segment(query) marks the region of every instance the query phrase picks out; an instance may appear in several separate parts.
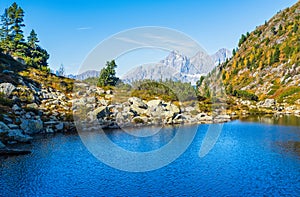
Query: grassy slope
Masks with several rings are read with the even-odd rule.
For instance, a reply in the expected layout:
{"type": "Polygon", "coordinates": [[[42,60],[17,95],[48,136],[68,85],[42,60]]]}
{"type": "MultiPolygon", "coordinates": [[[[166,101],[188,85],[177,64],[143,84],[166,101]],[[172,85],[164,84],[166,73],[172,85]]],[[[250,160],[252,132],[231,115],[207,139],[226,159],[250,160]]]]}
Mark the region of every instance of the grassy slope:
{"type": "Polygon", "coordinates": [[[228,91],[230,85],[233,90],[243,90],[256,95],[261,99],[270,98],[274,98],[281,102],[293,103],[300,98],[300,90],[299,86],[300,82],[300,2],[297,2],[294,6],[278,13],[264,25],[257,27],[255,31],[251,32],[244,43],[240,47],[238,51],[232,59],[215,69],[204,82],[202,86],[202,93],[204,88],[204,84],[215,85],[221,85],[228,91]],[[279,58],[274,61],[275,52],[279,52],[279,58]]]}

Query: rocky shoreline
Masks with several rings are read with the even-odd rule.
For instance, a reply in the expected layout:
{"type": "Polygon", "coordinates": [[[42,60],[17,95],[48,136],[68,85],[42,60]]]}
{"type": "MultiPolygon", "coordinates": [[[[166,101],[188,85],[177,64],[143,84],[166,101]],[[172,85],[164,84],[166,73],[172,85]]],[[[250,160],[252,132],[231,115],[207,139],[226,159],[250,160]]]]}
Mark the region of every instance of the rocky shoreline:
{"type": "Polygon", "coordinates": [[[111,90],[105,90],[101,88],[83,83],[76,83],[76,87],[80,87],[76,92],[67,94],[50,87],[37,87],[35,84],[25,83],[26,87],[16,87],[10,83],[0,83],[0,91],[12,102],[12,107],[8,109],[7,114],[2,114],[0,122],[0,155],[13,155],[31,153],[27,150],[9,149],[10,145],[26,143],[30,143],[36,134],[44,133],[48,134],[55,133],[76,131],[76,122],[82,125],[86,125],[85,130],[93,130],[95,127],[105,129],[116,129],[128,127],[136,127],[156,125],[183,125],[202,124],[221,123],[230,121],[240,115],[248,115],[252,113],[285,114],[300,114],[299,104],[291,105],[278,104],[274,99],[266,99],[265,101],[257,102],[241,100],[236,101],[236,106],[242,106],[242,110],[232,111],[221,105],[212,112],[203,112],[196,106],[186,106],[182,103],[166,102],[162,100],[158,99],[146,101],[136,97],[129,97],[125,102],[120,102],[117,95],[111,90]],[[21,101],[25,94],[26,98],[31,97],[31,103],[21,101]]]}

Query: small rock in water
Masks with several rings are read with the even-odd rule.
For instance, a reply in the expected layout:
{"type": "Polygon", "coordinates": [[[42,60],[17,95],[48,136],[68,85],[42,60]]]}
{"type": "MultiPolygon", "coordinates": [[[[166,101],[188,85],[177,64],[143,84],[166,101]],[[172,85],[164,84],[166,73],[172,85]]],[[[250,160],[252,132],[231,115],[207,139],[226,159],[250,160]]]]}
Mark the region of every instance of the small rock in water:
{"type": "Polygon", "coordinates": [[[55,128],[59,131],[62,131],[64,127],[64,124],[62,122],[56,125],[55,124],[55,128]]]}

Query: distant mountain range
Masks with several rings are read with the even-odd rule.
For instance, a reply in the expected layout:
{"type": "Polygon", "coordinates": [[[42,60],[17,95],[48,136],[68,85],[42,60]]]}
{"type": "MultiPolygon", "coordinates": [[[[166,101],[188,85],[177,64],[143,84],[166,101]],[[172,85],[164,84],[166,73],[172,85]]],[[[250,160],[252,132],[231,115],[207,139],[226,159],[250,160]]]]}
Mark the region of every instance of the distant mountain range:
{"type": "Polygon", "coordinates": [[[100,73],[100,71],[93,70],[89,70],[87,71],[82,73],[78,75],[73,75],[71,74],[66,77],[74,79],[78,80],[82,80],[81,81],[86,79],[95,77],[99,77],[100,73]]]}
{"type": "MultiPolygon", "coordinates": [[[[178,81],[179,80],[183,82],[190,82],[193,84],[195,84],[201,75],[205,75],[210,72],[213,68],[221,63],[225,62],[227,58],[231,58],[232,54],[228,49],[221,49],[212,55],[208,55],[203,52],[199,52],[194,56],[190,58],[181,54],[177,51],[173,51],[163,60],[156,64],[138,66],[127,73],[121,78],[125,83],[130,83],[134,81],[148,79],[157,80],[161,80],[170,79],[178,81]]],[[[90,70],[85,72],[78,75],[68,75],[68,77],[79,80],[83,80],[94,77],[99,77],[100,71],[90,70]]]]}
{"type": "Polygon", "coordinates": [[[199,52],[194,56],[190,58],[181,54],[177,51],[173,51],[163,60],[156,64],[148,65],[143,65],[133,69],[123,76],[122,79],[125,83],[130,83],[137,80],[149,79],[156,80],[160,80],[171,79],[176,81],[189,82],[194,85],[199,79],[201,75],[205,75],[211,71],[216,66],[224,62],[232,56],[231,52],[227,49],[221,49],[214,54],[210,56],[203,52],[199,52]]]}

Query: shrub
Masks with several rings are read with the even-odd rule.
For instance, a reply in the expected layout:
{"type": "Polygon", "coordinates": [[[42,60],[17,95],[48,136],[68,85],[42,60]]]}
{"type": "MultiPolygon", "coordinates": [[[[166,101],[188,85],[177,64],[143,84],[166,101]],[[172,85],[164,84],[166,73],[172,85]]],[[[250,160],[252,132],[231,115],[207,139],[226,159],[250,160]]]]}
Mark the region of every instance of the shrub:
{"type": "Polygon", "coordinates": [[[248,91],[240,90],[234,90],[233,95],[234,96],[242,98],[251,100],[256,101],[258,101],[258,96],[255,95],[255,94],[247,92],[248,91]]]}

